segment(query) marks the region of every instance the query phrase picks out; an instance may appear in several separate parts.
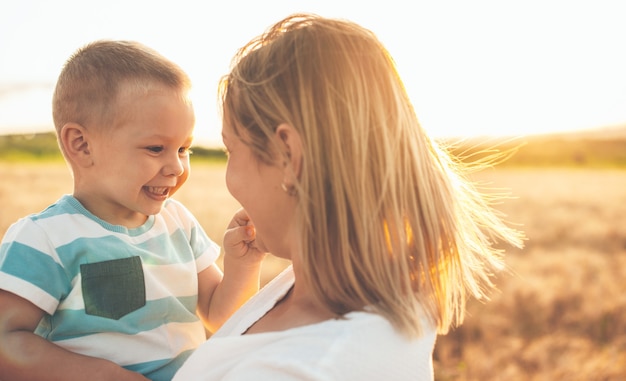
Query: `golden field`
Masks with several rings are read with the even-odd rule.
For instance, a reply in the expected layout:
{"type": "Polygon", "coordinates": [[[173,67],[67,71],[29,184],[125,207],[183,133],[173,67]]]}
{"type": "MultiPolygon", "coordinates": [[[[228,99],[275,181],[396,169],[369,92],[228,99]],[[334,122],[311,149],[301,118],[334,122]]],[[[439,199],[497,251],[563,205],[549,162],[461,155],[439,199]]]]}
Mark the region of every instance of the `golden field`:
{"type": "MultiPolygon", "coordinates": [[[[483,171],[475,178],[487,187],[508,191],[514,197],[497,207],[513,224],[518,224],[528,237],[524,250],[505,247],[507,270],[497,278],[498,289],[488,302],[470,302],[466,321],[462,326],[439,338],[434,352],[436,380],[621,380],[626,376],[626,171],[617,169],[544,169],[501,168],[483,171]]],[[[0,163],[0,235],[18,218],[40,210],[63,194],[71,192],[71,179],[68,168],[61,162],[0,163]]],[[[229,195],[224,185],[224,165],[198,162],[192,164],[192,177],[176,196],[193,212],[212,238],[220,244],[224,229],[238,205],[229,195]]],[[[263,284],[286,265],[284,261],[269,259],[264,267],[263,284]]]]}

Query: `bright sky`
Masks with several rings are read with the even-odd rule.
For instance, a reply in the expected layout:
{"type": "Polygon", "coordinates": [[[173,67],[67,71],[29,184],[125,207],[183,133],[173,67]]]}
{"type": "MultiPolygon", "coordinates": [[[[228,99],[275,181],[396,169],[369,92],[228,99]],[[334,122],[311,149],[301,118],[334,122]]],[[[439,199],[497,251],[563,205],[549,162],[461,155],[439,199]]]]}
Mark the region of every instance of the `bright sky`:
{"type": "Polygon", "coordinates": [[[276,21],[293,12],[314,12],[323,16],[346,18],[359,23],[375,32],[394,56],[423,126],[437,137],[489,135],[521,135],[540,132],[575,130],[626,124],[626,8],[620,1],[586,0],[465,1],[347,0],[224,0],[220,2],[189,0],[118,0],[96,1],[72,0],[22,0],[3,2],[0,12],[0,133],[52,130],[50,101],[52,89],[63,63],[79,47],[90,41],[103,38],[132,39],[145,43],[181,65],[193,79],[197,117],[196,136],[201,143],[220,144],[220,124],[216,108],[216,88],[219,77],[227,72],[230,60],[238,48],[276,21]]]}

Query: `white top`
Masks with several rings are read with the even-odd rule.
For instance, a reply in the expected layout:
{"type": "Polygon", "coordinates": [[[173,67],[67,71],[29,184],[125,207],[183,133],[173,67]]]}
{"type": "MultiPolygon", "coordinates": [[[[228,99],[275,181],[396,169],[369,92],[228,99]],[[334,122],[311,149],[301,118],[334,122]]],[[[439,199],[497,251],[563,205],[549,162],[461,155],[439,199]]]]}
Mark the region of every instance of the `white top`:
{"type": "Polygon", "coordinates": [[[294,277],[291,266],[278,276],[242,307],[207,341],[196,350],[177,372],[173,381],[211,380],[374,380],[433,380],[432,355],[436,334],[433,329],[427,330],[419,339],[408,339],[395,330],[387,320],[378,314],[365,312],[353,312],[346,315],[344,319],[334,319],[282,331],[242,335],[248,327],[264,315],[292,286],[294,277]]]}

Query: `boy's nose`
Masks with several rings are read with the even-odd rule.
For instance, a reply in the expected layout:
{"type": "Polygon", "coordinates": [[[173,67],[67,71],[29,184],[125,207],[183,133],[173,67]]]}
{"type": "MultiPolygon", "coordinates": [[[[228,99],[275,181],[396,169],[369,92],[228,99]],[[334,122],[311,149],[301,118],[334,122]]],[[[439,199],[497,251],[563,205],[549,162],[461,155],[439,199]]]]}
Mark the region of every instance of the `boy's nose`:
{"type": "Polygon", "coordinates": [[[181,158],[177,156],[176,158],[170,160],[164,165],[163,170],[163,174],[166,176],[180,176],[184,173],[185,169],[185,164],[181,158]]]}

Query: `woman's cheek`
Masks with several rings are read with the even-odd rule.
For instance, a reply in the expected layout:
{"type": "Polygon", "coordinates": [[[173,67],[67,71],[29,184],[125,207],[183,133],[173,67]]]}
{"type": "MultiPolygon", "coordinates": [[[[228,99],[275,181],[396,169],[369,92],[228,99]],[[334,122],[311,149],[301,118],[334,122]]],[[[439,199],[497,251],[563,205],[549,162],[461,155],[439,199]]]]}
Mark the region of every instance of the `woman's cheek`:
{"type": "Polygon", "coordinates": [[[242,185],[238,175],[235,170],[229,159],[226,170],[225,179],[226,185],[229,192],[235,199],[240,202],[239,197],[240,195],[239,190],[242,185]]]}

